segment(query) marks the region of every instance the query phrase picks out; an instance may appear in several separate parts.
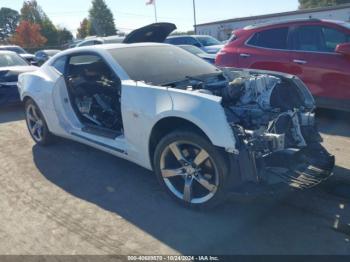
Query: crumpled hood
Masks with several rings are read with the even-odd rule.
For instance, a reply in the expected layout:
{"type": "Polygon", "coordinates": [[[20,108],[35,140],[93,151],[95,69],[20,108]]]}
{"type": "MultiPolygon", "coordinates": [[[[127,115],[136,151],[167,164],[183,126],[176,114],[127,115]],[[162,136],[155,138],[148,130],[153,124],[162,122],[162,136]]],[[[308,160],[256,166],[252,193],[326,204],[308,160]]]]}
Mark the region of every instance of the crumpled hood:
{"type": "Polygon", "coordinates": [[[208,53],[211,54],[216,54],[225,46],[223,45],[212,45],[214,46],[209,46],[203,47],[203,50],[208,53]]]}
{"type": "Polygon", "coordinates": [[[124,40],[123,43],[129,44],[134,43],[152,42],[159,43],[163,43],[168,36],[175,30],[177,29],[176,25],[171,23],[154,23],[141,28],[135,30],[128,34],[124,40]]]}

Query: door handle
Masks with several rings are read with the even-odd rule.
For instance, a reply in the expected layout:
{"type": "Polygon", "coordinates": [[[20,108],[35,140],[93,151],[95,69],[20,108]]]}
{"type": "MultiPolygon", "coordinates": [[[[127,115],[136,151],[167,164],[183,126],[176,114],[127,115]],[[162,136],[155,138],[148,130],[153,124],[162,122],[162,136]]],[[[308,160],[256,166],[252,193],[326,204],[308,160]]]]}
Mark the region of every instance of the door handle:
{"type": "Polygon", "coordinates": [[[240,57],[244,58],[248,58],[252,55],[244,53],[243,53],[239,55],[241,56],[240,57]]]}
{"type": "Polygon", "coordinates": [[[304,65],[302,64],[307,64],[307,61],[303,60],[294,59],[293,62],[297,64],[304,65]]]}

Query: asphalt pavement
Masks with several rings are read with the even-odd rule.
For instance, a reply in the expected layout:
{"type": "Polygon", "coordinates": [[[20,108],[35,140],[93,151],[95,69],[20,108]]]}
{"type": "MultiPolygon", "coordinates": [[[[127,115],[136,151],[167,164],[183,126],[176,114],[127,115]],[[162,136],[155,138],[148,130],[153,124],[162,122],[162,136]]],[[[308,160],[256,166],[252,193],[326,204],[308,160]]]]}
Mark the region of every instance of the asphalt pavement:
{"type": "Polygon", "coordinates": [[[350,114],[324,110],[318,112],[318,122],[327,149],[337,156],[335,174],[330,181],[312,190],[291,192],[263,197],[256,199],[233,199],[216,209],[205,212],[192,211],[179,206],[162,191],[152,173],[136,165],[80,144],[62,139],[57,140],[54,145],[44,148],[34,145],[26,129],[21,106],[0,110],[0,254],[66,255],[71,254],[117,254],[122,255],[151,254],[210,254],[214,255],[231,254],[346,254],[350,256],[350,114]]]}

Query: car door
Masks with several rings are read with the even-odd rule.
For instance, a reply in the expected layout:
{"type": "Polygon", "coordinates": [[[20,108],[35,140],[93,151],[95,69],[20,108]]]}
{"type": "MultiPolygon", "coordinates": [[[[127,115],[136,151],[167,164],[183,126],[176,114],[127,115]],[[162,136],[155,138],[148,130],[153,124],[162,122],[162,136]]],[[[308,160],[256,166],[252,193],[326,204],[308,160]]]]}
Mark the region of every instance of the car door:
{"type": "Polygon", "coordinates": [[[52,80],[55,84],[52,92],[53,110],[51,111],[55,112],[57,121],[57,128],[56,132],[60,134],[61,133],[70,132],[75,129],[78,129],[82,127],[79,120],[76,116],[70,102],[67,88],[64,75],[65,73],[68,56],[62,56],[57,59],[47,68],[47,72],[52,80]]]}
{"type": "Polygon", "coordinates": [[[289,26],[282,26],[281,27],[277,27],[259,31],[254,34],[249,38],[245,44],[238,49],[239,59],[238,57],[239,68],[249,68],[267,70],[282,72],[286,73],[290,73],[290,64],[289,66],[290,56],[288,48],[289,46],[289,26]]]}
{"type": "MultiPolygon", "coordinates": [[[[98,61],[105,64],[113,73],[117,73],[110,68],[106,61],[98,54],[93,52],[81,52],[65,57],[61,57],[52,63],[52,67],[56,69],[57,75],[56,84],[53,91],[53,96],[54,105],[60,127],[67,133],[75,139],[80,141],[110,152],[122,157],[126,155],[126,141],[123,134],[116,132],[114,136],[110,136],[110,133],[103,132],[99,132],[84,123],[83,119],[79,113],[81,113],[79,106],[90,108],[91,104],[87,105],[82,102],[77,101],[76,97],[72,96],[72,91],[71,78],[75,78],[75,82],[79,81],[80,74],[86,73],[85,69],[90,67],[91,63],[98,61]]],[[[74,90],[74,93],[83,91],[82,87],[81,90],[74,90]]],[[[89,91],[84,90],[88,96],[89,91]]],[[[89,111],[91,109],[85,109],[89,111]]]]}
{"type": "Polygon", "coordinates": [[[292,73],[298,76],[304,81],[311,91],[320,106],[335,108],[343,107],[350,99],[350,61],[349,57],[336,53],[335,49],[337,45],[345,42],[349,42],[350,36],[346,32],[341,30],[337,27],[333,27],[329,25],[301,25],[292,29],[292,41],[293,51],[291,53],[291,69],[292,73]]]}

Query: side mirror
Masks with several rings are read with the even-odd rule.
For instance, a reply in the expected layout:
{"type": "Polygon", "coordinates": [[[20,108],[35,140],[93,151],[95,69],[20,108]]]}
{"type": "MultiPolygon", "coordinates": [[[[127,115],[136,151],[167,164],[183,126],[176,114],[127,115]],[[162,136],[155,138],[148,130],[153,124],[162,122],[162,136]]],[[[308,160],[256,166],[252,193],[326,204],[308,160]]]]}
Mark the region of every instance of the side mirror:
{"type": "Polygon", "coordinates": [[[343,55],[348,56],[350,57],[350,43],[345,43],[337,45],[336,50],[335,48],[335,52],[343,55]]]}

